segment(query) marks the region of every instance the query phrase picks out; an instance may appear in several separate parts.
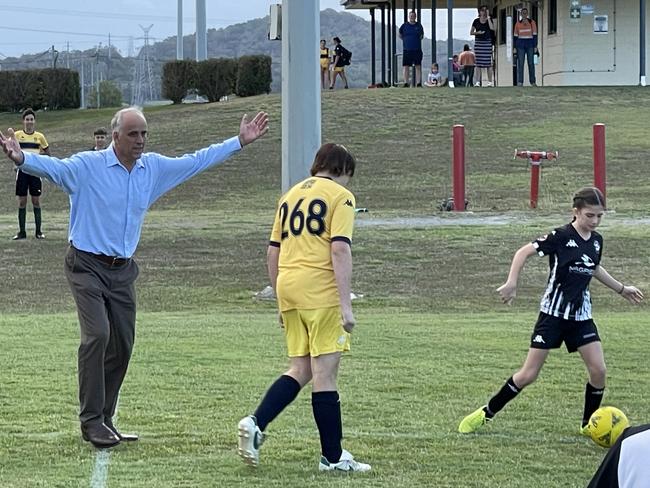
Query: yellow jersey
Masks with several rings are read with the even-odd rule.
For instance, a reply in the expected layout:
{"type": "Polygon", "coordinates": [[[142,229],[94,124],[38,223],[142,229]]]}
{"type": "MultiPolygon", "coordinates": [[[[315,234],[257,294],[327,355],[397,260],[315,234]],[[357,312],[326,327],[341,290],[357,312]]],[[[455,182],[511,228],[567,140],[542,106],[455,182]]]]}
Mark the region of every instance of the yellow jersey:
{"type": "Polygon", "coordinates": [[[279,263],[276,291],[280,310],[325,308],[339,305],[339,298],[331,256],[331,243],[338,240],[351,243],[355,212],[355,198],[350,191],[330,178],[315,176],[302,181],[289,190],[279,201],[269,245],[280,248],[279,263]]]}
{"type": "Polygon", "coordinates": [[[30,134],[25,133],[23,130],[15,131],[15,136],[20,145],[21,149],[25,152],[29,152],[37,154],[41,154],[48,147],[48,143],[43,134],[36,131],[30,134]]]}

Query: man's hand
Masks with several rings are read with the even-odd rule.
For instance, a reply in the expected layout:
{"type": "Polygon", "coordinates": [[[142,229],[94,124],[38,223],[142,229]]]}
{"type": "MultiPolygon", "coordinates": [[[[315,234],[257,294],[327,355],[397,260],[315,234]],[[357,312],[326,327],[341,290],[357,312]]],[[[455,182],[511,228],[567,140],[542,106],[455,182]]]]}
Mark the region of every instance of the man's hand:
{"type": "Polygon", "coordinates": [[[242,147],[253,142],[264,135],[268,130],[268,114],[264,112],[260,112],[251,120],[247,122],[247,114],[244,115],[240,124],[239,140],[242,147]]]}
{"type": "Polygon", "coordinates": [[[342,325],[344,329],[346,332],[351,333],[356,323],[351,309],[347,311],[342,311],[342,325]]]}
{"type": "Polygon", "coordinates": [[[24,156],[20,147],[19,143],[15,137],[13,129],[9,128],[6,136],[0,132],[0,144],[5,154],[17,165],[22,165],[24,161],[24,156]]]}

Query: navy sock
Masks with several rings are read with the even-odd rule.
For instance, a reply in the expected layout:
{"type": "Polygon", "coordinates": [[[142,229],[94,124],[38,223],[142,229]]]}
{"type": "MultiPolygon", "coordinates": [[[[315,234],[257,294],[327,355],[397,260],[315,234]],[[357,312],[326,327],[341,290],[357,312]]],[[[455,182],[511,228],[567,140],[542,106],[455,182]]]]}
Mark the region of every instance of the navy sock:
{"type": "Polygon", "coordinates": [[[19,229],[20,233],[25,233],[26,217],[26,208],[19,208],[18,211],[18,215],[19,229]]]}
{"type": "Polygon", "coordinates": [[[322,454],[330,463],[336,463],[340,460],[342,453],[341,441],[343,436],[342,433],[342,423],[339,396],[337,391],[312,392],[312,404],[313,414],[319,431],[322,454]]]}
{"type": "Polygon", "coordinates": [[[504,408],[506,404],[517,396],[522,389],[516,386],[512,377],[510,377],[498,392],[489,400],[486,410],[486,417],[491,418],[502,409],[504,408]]]}
{"type": "Polygon", "coordinates": [[[583,427],[589,423],[589,420],[592,414],[600,407],[602,400],[604,392],[604,388],[597,389],[589,383],[587,383],[585,389],[585,398],[583,415],[582,426],[583,427]]]}
{"type": "Polygon", "coordinates": [[[41,208],[39,207],[34,207],[33,209],[35,221],[35,233],[37,234],[41,233],[41,223],[42,219],[41,214],[41,208]]]}
{"type": "Polygon", "coordinates": [[[301,389],[300,384],[293,378],[287,375],[282,375],[271,385],[254,414],[257,420],[257,425],[263,432],[270,422],[274,420],[297,396],[301,389]]]}

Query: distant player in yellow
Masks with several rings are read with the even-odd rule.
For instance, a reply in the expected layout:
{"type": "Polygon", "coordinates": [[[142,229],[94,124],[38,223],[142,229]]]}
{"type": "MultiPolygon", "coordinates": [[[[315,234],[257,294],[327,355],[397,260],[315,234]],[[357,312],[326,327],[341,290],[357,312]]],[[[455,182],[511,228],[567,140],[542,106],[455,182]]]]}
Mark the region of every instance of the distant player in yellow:
{"type": "MultiPolygon", "coordinates": [[[[13,238],[13,240],[20,240],[26,238],[26,227],[25,229],[26,217],[27,193],[31,194],[35,223],[35,238],[42,239],[45,237],[41,230],[41,219],[40,196],[42,192],[42,183],[39,177],[27,174],[18,169],[16,176],[16,195],[18,199],[19,208],[18,212],[19,232],[13,238]]],[[[30,107],[22,112],[23,130],[15,131],[15,136],[20,145],[21,149],[25,152],[50,155],[49,145],[43,134],[39,132],[35,131],[35,113],[30,107]]]]}
{"type": "Polygon", "coordinates": [[[352,271],[351,244],[355,211],[355,197],[346,187],[355,172],[355,159],[344,146],[329,143],[322,146],[317,153],[311,169],[312,176],[294,186],[280,199],[267,254],[267,264],[272,286],[276,292],[290,360],[289,370],[277,379],[269,389],[254,414],[239,421],[239,454],[248,465],[259,465],[259,450],[264,438],[263,431],[296,397],[302,388],[311,381],[313,414],[319,431],[322,453],[319,465],[320,471],[370,471],[370,465],[355,461],[350,453],[341,447],[342,427],[340,404],[336,381],[342,351],[349,351],[351,332],[355,324],[351,303],[351,275],[352,271]]]}

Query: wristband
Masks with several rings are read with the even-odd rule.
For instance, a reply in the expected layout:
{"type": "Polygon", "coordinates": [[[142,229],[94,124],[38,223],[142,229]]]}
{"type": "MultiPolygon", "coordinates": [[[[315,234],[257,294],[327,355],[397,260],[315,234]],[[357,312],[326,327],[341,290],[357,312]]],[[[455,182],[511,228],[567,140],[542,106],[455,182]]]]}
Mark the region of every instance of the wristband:
{"type": "Polygon", "coordinates": [[[622,282],[622,287],[620,291],[619,290],[618,294],[622,294],[624,292],[625,286],[622,282]]]}

